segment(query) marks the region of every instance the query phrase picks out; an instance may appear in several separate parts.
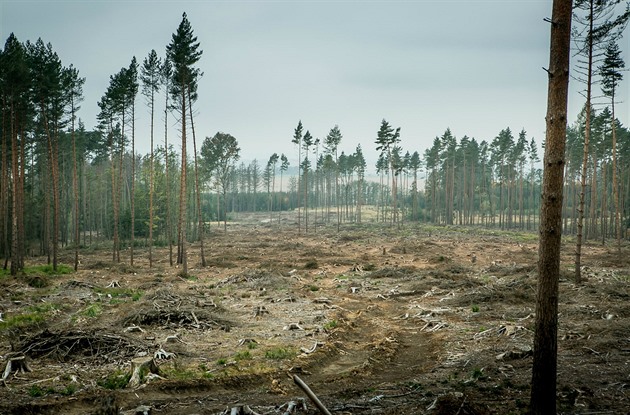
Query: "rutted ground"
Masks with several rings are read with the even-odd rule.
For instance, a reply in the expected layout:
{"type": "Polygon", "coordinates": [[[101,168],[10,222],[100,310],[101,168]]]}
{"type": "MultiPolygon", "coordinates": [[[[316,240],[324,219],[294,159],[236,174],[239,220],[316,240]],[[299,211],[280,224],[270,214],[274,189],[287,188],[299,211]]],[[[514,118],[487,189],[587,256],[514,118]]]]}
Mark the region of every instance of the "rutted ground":
{"type": "MultiPolygon", "coordinates": [[[[82,254],[81,271],[57,276],[1,277],[0,370],[9,360],[24,357],[30,372],[8,374],[0,392],[0,413],[44,413],[77,414],[142,413],[143,406],[155,414],[220,414],[245,405],[257,413],[284,414],[290,401],[298,403],[296,413],[318,413],[307,399],[307,409],[300,409],[304,394],[290,378],[297,373],[334,414],[448,414],[525,413],[529,395],[537,249],[535,235],[502,233],[476,229],[413,227],[344,226],[341,232],[319,226],[306,236],[297,234],[295,226],[264,223],[261,218],[250,217],[230,226],[226,234],[213,229],[206,243],[208,267],[199,267],[196,246],[190,248],[191,277],[183,280],[168,264],[168,250],[158,249],[158,263],[150,270],[143,252],[134,267],[108,262],[106,250],[82,254]],[[143,367],[137,388],[128,385],[133,365],[143,367]]],[[[572,245],[566,244],[561,285],[559,343],[559,400],[562,413],[626,413],[629,403],[630,367],[630,249],[626,243],[620,260],[612,247],[585,247],[586,282],[576,286],[570,279],[572,245]]]]}

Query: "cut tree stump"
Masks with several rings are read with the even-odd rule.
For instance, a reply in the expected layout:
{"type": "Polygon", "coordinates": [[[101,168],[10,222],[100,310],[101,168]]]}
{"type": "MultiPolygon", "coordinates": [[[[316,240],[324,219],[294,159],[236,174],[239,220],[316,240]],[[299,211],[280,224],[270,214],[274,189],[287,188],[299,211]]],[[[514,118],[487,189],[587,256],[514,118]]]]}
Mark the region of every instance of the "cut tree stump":
{"type": "Polygon", "coordinates": [[[6,387],[6,381],[9,377],[12,372],[18,372],[23,373],[28,372],[32,372],[32,370],[29,366],[25,356],[23,355],[19,355],[17,356],[13,356],[8,358],[2,377],[2,382],[6,387]]]}
{"type": "Polygon", "coordinates": [[[160,375],[159,369],[153,357],[139,357],[141,358],[136,358],[131,361],[131,368],[132,374],[130,379],[127,385],[128,388],[135,388],[141,385],[141,378],[143,378],[149,373],[160,375]]]}

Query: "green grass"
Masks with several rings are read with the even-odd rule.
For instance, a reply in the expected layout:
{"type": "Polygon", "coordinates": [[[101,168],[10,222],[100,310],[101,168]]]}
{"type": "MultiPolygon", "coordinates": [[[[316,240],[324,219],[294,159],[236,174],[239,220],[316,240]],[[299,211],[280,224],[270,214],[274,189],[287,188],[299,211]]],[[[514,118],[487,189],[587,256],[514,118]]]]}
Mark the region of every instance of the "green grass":
{"type": "Polygon", "coordinates": [[[324,324],[323,328],[328,331],[338,327],[338,324],[337,320],[331,320],[324,324]]]}
{"type": "Polygon", "coordinates": [[[102,307],[98,304],[92,304],[87,307],[87,308],[83,310],[81,314],[82,314],[87,317],[94,318],[101,314],[103,310],[102,311],[102,307]]]}
{"type": "Polygon", "coordinates": [[[294,350],[287,348],[283,348],[279,347],[274,349],[268,350],[265,353],[265,358],[275,360],[280,360],[292,358],[298,354],[294,350]]]}
{"type": "Polygon", "coordinates": [[[0,322],[0,332],[11,329],[18,328],[22,328],[26,327],[43,322],[45,319],[44,313],[32,312],[33,313],[28,313],[12,315],[5,317],[4,321],[0,322]]]}
{"type": "Polygon", "coordinates": [[[107,389],[113,390],[122,389],[126,387],[131,377],[130,373],[126,373],[121,370],[118,370],[113,373],[109,375],[105,378],[97,381],[97,385],[107,389]]]}
{"type": "Polygon", "coordinates": [[[128,288],[121,288],[117,287],[111,288],[103,288],[97,287],[93,290],[98,294],[110,296],[112,299],[125,298],[130,298],[134,301],[138,301],[142,296],[143,292],[141,291],[128,288]]]}
{"type": "Polygon", "coordinates": [[[480,309],[478,305],[472,305],[471,310],[472,308],[472,312],[477,313],[475,312],[479,312],[480,309]]]}
{"type": "Polygon", "coordinates": [[[237,352],[234,356],[234,360],[239,361],[244,360],[248,360],[252,359],[252,356],[249,350],[245,350],[247,351],[243,351],[237,352]]]}
{"type": "Polygon", "coordinates": [[[40,397],[51,394],[55,394],[56,390],[55,389],[51,387],[47,387],[45,388],[38,385],[33,385],[29,388],[28,392],[29,396],[34,397],[40,397]]]}

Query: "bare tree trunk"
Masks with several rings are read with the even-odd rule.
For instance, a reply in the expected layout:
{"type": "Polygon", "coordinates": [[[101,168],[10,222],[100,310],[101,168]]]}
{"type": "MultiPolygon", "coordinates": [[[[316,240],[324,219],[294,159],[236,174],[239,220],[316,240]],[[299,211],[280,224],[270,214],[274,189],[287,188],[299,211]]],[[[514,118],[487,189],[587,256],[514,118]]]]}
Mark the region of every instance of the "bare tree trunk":
{"type": "Polygon", "coordinates": [[[131,225],[130,236],[131,240],[130,247],[130,265],[133,266],[134,264],[134,253],[135,231],[135,98],[132,102],[132,132],[131,155],[131,194],[130,199],[131,221],[131,225]]]}
{"type": "Polygon", "coordinates": [[[79,224],[79,217],[80,213],[79,208],[79,195],[78,172],[76,148],[75,121],[75,116],[74,99],[72,103],[71,126],[72,143],[73,165],[73,179],[74,201],[74,242],[75,246],[74,261],[74,270],[78,270],[80,237],[79,224]]]}
{"type": "Polygon", "coordinates": [[[532,381],[530,409],[532,415],[556,414],[557,343],[558,303],[558,287],[560,268],[560,260],[563,188],[566,134],[571,22],[572,14],[572,0],[554,0],[551,27],[550,61],[546,126],[547,138],[545,147],[540,230],[538,273],[538,290],[536,308],[532,381]]]}
{"type": "Polygon", "coordinates": [[[590,1],[590,9],[588,45],[587,87],[586,98],[586,112],[584,145],[581,176],[581,185],[577,223],[577,231],[575,257],[575,277],[576,283],[581,283],[581,254],[583,234],[584,214],[587,165],[588,161],[591,118],[592,73],[593,61],[593,24],[594,2],[590,1]]]}
{"type": "Polygon", "coordinates": [[[11,145],[12,188],[12,207],[11,224],[12,228],[11,237],[11,267],[10,272],[14,277],[20,269],[21,255],[18,238],[19,224],[18,218],[19,214],[18,209],[19,186],[18,173],[18,143],[17,134],[16,117],[13,102],[12,104],[11,113],[12,117],[11,140],[11,145]]]}
{"type": "Polygon", "coordinates": [[[611,103],[612,113],[611,119],[612,139],[612,181],[615,216],[614,226],[616,230],[616,238],[618,255],[621,256],[621,234],[620,211],[619,194],[617,172],[617,149],[616,151],[617,143],[615,117],[615,99],[614,89],[613,91],[611,103]]]}
{"type": "Polygon", "coordinates": [[[206,261],[204,251],[204,224],[202,214],[198,169],[198,163],[195,132],[193,118],[192,103],[189,85],[187,88],[190,120],[193,142],[194,158],[195,180],[196,202],[197,206],[198,224],[199,229],[198,232],[198,237],[200,244],[201,263],[204,268],[206,265],[206,261]]]}
{"type": "Polygon", "coordinates": [[[187,165],[186,142],[186,89],[182,88],[181,96],[182,104],[182,129],[181,133],[182,135],[181,166],[180,189],[178,231],[179,235],[180,259],[182,266],[182,276],[188,276],[188,270],[186,246],[186,225],[187,221],[186,216],[186,169],[187,165]]]}

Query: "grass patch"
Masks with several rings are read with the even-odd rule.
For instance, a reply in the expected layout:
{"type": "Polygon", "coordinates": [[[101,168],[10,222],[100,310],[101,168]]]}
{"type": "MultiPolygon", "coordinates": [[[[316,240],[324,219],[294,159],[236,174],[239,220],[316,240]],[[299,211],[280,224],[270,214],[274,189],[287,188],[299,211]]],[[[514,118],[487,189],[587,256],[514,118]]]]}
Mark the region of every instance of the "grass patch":
{"type": "Polygon", "coordinates": [[[472,305],[471,310],[472,308],[472,312],[476,313],[480,311],[478,310],[480,310],[478,305],[472,305]]]}
{"type": "Polygon", "coordinates": [[[166,378],[180,381],[184,381],[198,379],[203,376],[203,372],[185,368],[187,369],[175,367],[174,368],[168,369],[169,368],[164,369],[164,374],[166,378]]]}
{"type": "Polygon", "coordinates": [[[28,392],[29,396],[34,397],[40,397],[56,393],[55,389],[51,387],[42,387],[38,385],[33,385],[29,388],[28,392]]]}
{"type": "Polygon", "coordinates": [[[101,314],[103,310],[102,311],[102,307],[98,304],[91,304],[84,310],[80,313],[87,317],[94,318],[101,314]]]}
{"type": "Polygon", "coordinates": [[[247,351],[243,351],[237,352],[234,356],[234,360],[238,361],[245,360],[251,360],[252,358],[252,356],[249,350],[245,350],[247,351]]]}
{"type": "Polygon", "coordinates": [[[109,288],[105,288],[95,287],[94,292],[98,294],[105,295],[112,299],[125,298],[130,298],[134,301],[138,301],[143,295],[142,291],[130,289],[131,288],[121,288],[117,287],[109,288]]]}
{"type": "Polygon", "coordinates": [[[118,370],[113,373],[109,375],[105,378],[97,381],[97,385],[110,390],[124,389],[127,385],[131,377],[131,373],[126,373],[121,370],[118,370]]]}
{"type": "Polygon", "coordinates": [[[6,317],[4,321],[0,322],[0,332],[7,330],[18,328],[22,328],[41,323],[45,320],[44,313],[34,312],[32,313],[28,313],[13,315],[6,317]]]}
{"type": "Polygon", "coordinates": [[[274,360],[278,360],[289,359],[294,357],[298,354],[293,350],[291,349],[278,347],[274,349],[268,350],[265,353],[265,358],[274,360]]]}

